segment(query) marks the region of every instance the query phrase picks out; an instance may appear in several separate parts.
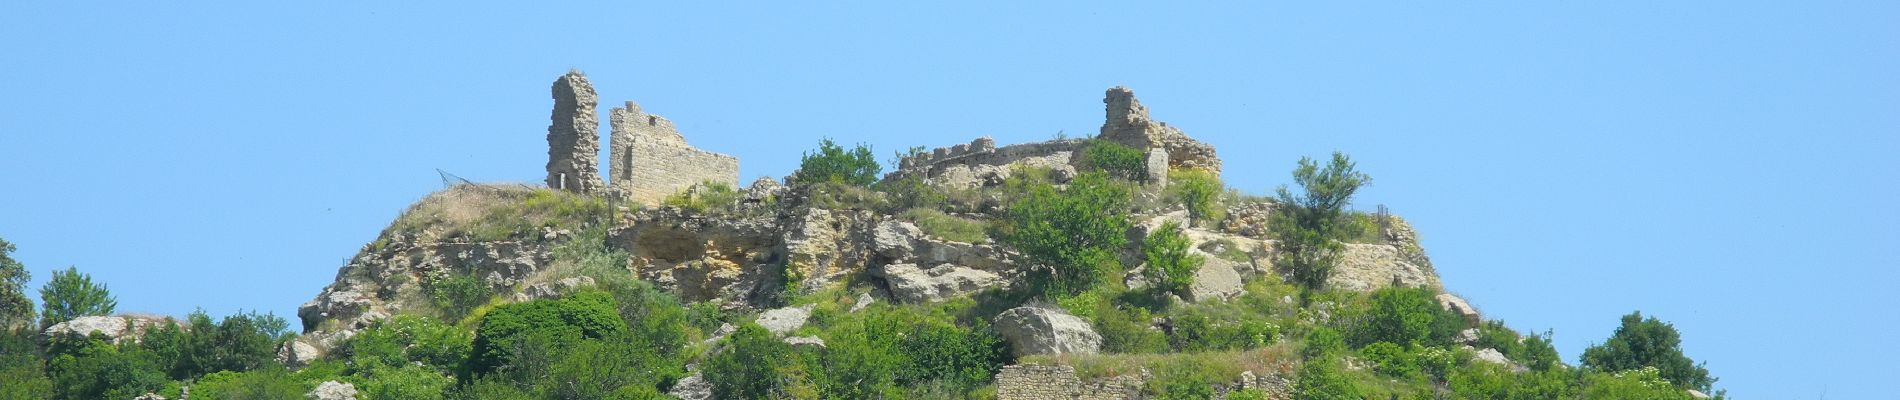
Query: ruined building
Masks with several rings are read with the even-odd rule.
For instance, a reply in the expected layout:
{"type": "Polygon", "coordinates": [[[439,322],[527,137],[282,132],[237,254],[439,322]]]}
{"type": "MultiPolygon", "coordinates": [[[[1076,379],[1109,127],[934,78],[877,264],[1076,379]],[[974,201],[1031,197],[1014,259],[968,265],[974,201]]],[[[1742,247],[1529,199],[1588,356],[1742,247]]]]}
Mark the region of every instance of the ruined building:
{"type": "MultiPolygon", "coordinates": [[[[932,184],[956,188],[969,188],[999,183],[1013,172],[1016,166],[1047,168],[1061,172],[1057,176],[1072,176],[1075,168],[1081,165],[1081,153],[1087,142],[1083,140],[1064,139],[997,147],[993,139],[985,137],[974,141],[903,158],[897,170],[885,175],[887,180],[918,177],[932,184]]],[[[1221,165],[1213,146],[1188,137],[1182,130],[1152,119],[1147,108],[1135,99],[1132,90],[1119,86],[1107,90],[1104,100],[1106,119],[1095,139],[1112,141],[1145,151],[1149,184],[1165,185],[1169,168],[1200,169],[1219,174],[1221,165]]]]}
{"type": "Polygon", "coordinates": [[[700,150],[689,145],[671,122],[662,117],[645,113],[632,101],[610,111],[611,136],[608,162],[611,182],[603,183],[599,176],[599,142],[596,93],[585,76],[577,71],[572,71],[555,81],[553,87],[554,107],[548,135],[549,153],[547,185],[552,188],[579,193],[615,195],[640,205],[656,205],[666,197],[697,184],[708,182],[738,187],[738,159],[732,156],[700,150]]]}

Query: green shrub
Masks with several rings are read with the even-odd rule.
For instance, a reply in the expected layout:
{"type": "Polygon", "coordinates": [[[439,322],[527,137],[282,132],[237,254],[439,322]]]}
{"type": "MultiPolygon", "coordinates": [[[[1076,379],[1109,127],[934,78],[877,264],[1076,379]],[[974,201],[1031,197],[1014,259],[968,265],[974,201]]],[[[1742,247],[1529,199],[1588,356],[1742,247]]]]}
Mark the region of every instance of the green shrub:
{"type": "Polygon", "coordinates": [[[469,239],[479,241],[493,241],[536,237],[540,228],[550,228],[560,230],[578,230],[605,217],[610,210],[604,198],[544,188],[520,194],[510,194],[507,202],[487,209],[486,215],[480,220],[461,230],[469,239]]]}
{"type": "Polygon", "coordinates": [[[338,349],[338,353],[358,370],[367,371],[382,367],[400,367],[417,363],[435,368],[439,372],[451,372],[463,365],[471,348],[471,336],[454,326],[444,324],[431,319],[408,315],[403,315],[380,321],[346,340],[338,349]]]}
{"type": "Polygon", "coordinates": [[[734,316],[720,308],[719,304],[711,301],[693,303],[686,308],[686,317],[688,325],[700,331],[703,336],[709,336],[718,330],[723,325],[734,321],[734,316]]]}
{"type": "Polygon", "coordinates": [[[674,363],[661,354],[667,352],[642,339],[629,337],[623,338],[610,337],[602,340],[585,340],[565,352],[552,367],[549,374],[533,385],[542,392],[542,398],[565,399],[635,399],[660,398],[659,385],[672,383],[684,375],[683,365],[674,363]]]}
{"type": "Polygon", "coordinates": [[[273,315],[252,312],[233,314],[215,322],[201,310],[187,315],[188,330],[165,326],[147,333],[148,341],[143,341],[141,345],[156,356],[159,363],[176,379],[188,379],[212,372],[223,371],[243,372],[260,369],[280,368],[275,357],[278,349],[290,339],[287,320],[273,315]]]}
{"type": "Polygon", "coordinates": [[[967,328],[910,309],[877,307],[844,317],[825,334],[827,347],[823,350],[823,372],[819,385],[827,398],[902,397],[907,388],[934,385],[946,390],[967,390],[987,383],[1007,360],[1007,348],[999,337],[980,321],[967,328]]]}
{"type": "MultiPolygon", "coordinates": [[[[1653,366],[1643,366],[1639,368],[1613,372],[1601,372],[1589,373],[1584,376],[1581,391],[1581,398],[1592,399],[1648,399],[1663,400],[1678,399],[1687,400],[1693,398],[1665,376],[1663,371],[1653,366]]],[[[1726,397],[1718,392],[1717,397],[1726,397]]]]}
{"type": "Polygon", "coordinates": [[[1176,222],[1167,222],[1148,236],[1143,244],[1143,251],[1146,264],[1144,274],[1153,289],[1160,293],[1170,293],[1184,298],[1189,296],[1189,289],[1196,273],[1205,261],[1201,256],[1190,253],[1190,241],[1182,234],[1182,229],[1176,222]]]}
{"type": "Polygon", "coordinates": [[[797,189],[805,191],[806,205],[815,208],[831,210],[889,210],[890,204],[883,194],[864,187],[852,185],[840,182],[819,182],[797,189]]]}
{"type": "Polygon", "coordinates": [[[749,322],[742,325],[725,340],[726,348],[711,357],[702,365],[704,377],[712,387],[713,397],[725,399],[751,399],[770,398],[786,392],[791,383],[788,378],[796,377],[786,373],[795,370],[798,360],[793,354],[793,349],[762,327],[749,322]]]}
{"type": "Polygon", "coordinates": [[[1374,371],[1393,377],[1405,378],[1413,376],[1420,372],[1417,364],[1405,347],[1389,342],[1375,342],[1360,349],[1360,353],[1365,360],[1374,364],[1374,371]]]}
{"type": "Polygon", "coordinates": [[[1322,326],[1316,327],[1306,336],[1305,344],[1300,353],[1303,360],[1311,361],[1331,356],[1345,350],[1346,346],[1343,335],[1331,328],[1322,326]]]}
{"type": "Polygon", "coordinates": [[[1383,226],[1376,215],[1370,213],[1355,211],[1348,211],[1343,213],[1338,231],[1339,235],[1337,240],[1349,243],[1378,244],[1386,243],[1383,226]]]}
{"type": "Polygon", "coordinates": [[[1110,275],[1122,270],[1117,254],[1127,241],[1125,234],[1131,225],[1126,216],[1130,195],[1130,189],[1110,180],[1103,173],[1093,172],[1076,177],[1066,190],[1058,190],[1050,185],[1035,185],[1026,196],[1009,205],[1009,218],[1003,233],[1003,241],[1022,251],[1034,266],[1025,276],[1025,286],[1034,292],[1055,297],[1071,295],[1088,290],[1110,275]]]}
{"type": "Polygon", "coordinates": [[[1552,334],[1549,330],[1542,334],[1533,334],[1525,338],[1523,342],[1524,351],[1521,356],[1513,359],[1521,362],[1527,367],[1535,371],[1549,371],[1561,363],[1560,358],[1552,342],[1552,334]]]}
{"type": "Polygon", "coordinates": [[[513,384],[497,378],[491,377],[476,380],[470,383],[458,386],[451,390],[445,397],[460,400],[532,400],[538,398],[531,393],[513,384]]]}
{"type": "Polygon", "coordinates": [[[1200,312],[1192,311],[1177,312],[1171,319],[1172,329],[1168,337],[1173,350],[1184,352],[1193,352],[1250,349],[1264,346],[1270,344],[1279,329],[1271,323],[1256,319],[1220,320],[1200,312]]]}
{"type": "Polygon", "coordinates": [[[48,363],[47,372],[52,384],[53,397],[63,399],[111,399],[130,398],[161,389],[168,381],[153,355],[135,346],[115,346],[103,335],[95,333],[90,338],[61,339],[69,342],[55,345],[55,355],[48,363]]]}
{"type": "Polygon", "coordinates": [[[1347,378],[1341,369],[1337,360],[1325,359],[1316,359],[1306,361],[1301,368],[1294,386],[1294,397],[1299,399],[1318,400],[1355,400],[1360,399],[1360,391],[1356,384],[1347,378]]]}
{"type": "MultiPolygon", "coordinates": [[[[45,374],[46,370],[44,349],[41,345],[38,333],[26,326],[19,326],[12,328],[0,328],[0,399],[47,399],[53,391],[53,383],[45,374]]],[[[29,324],[33,321],[22,321],[29,324]]]]}
{"type": "Polygon", "coordinates": [[[1636,370],[1647,367],[1654,368],[1660,378],[1677,383],[1684,388],[1695,389],[1709,393],[1713,384],[1717,379],[1710,376],[1706,368],[1698,364],[1682,353],[1680,334],[1671,324],[1659,320],[1652,316],[1645,319],[1639,311],[1621,317],[1621,324],[1607,342],[1587,348],[1582,355],[1582,366],[1587,369],[1611,372],[1636,370]]]}
{"type": "Polygon", "coordinates": [[[903,215],[904,219],[914,222],[924,233],[951,241],[970,243],[980,243],[988,238],[987,225],[983,221],[949,215],[939,210],[920,208],[914,208],[906,211],[903,215]]]}
{"type": "Polygon", "coordinates": [[[801,160],[800,169],[794,174],[794,183],[809,184],[832,182],[862,187],[871,185],[877,181],[881,167],[872,155],[871,147],[861,143],[851,150],[846,150],[827,137],[821,141],[817,150],[805,153],[801,160]]]}
{"type": "Polygon", "coordinates": [[[1083,150],[1082,165],[1085,170],[1103,172],[1112,177],[1120,179],[1140,182],[1147,180],[1146,171],[1145,155],[1141,150],[1111,141],[1103,140],[1089,140],[1083,150]]]}
{"type": "Polygon", "coordinates": [[[116,301],[104,283],[94,284],[89,274],[81,273],[74,267],[69,266],[66,270],[56,270],[40,290],[42,308],[40,325],[41,329],[82,316],[112,315],[116,307],[116,301]]]}
{"type": "Polygon", "coordinates": [[[1103,351],[1109,353],[1143,354],[1150,353],[1163,353],[1168,351],[1170,346],[1169,337],[1163,332],[1151,327],[1152,316],[1146,309],[1135,307],[1125,309],[1108,305],[1095,312],[1093,324],[1103,338],[1103,351]]]}
{"type": "Polygon", "coordinates": [[[442,399],[444,394],[454,383],[454,379],[428,366],[414,365],[378,367],[367,374],[367,378],[359,387],[364,398],[373,399],[414,399],[423,400],[442,399]]]}
{"type": "Polygon", "coordinates": [[[1227,397],[1228,400],[1268,400],[1267,393],[1260,389],[1244,389],[1230,393],[1227,397]]]}
{"type": "Polygon", "coordinates": [[[691,187],[662,199],[662,205],[679,207],[697,213],[723,214],[730,211],[738,203],[742,196],[733,186],[724,182],[707,181],[691,187]]]}
{"type": "Polygon", "coordinates": [[[445,271],[425,281],[423,287],[425,294],[429,296],[431,303],[444,321],[456,321],[467,315],[472,309],[487,303],[494,294],[485,281],[476,272],[458,273],[445,271]]]}
{"type": "MultiPolygon", "coordinates": [[[[534,301],[501,306],[486,315],[477,329],[468,361],[470,372],[475,376],[486,375],[518,361],[524,351],[534,355],[534,363],[551,363],[555,355],[583,339],[595,339],[623,334],[628,328],[619,315],[614,300],[606,293],[596,290],[584,290],[559,299],[534,301]]],[[[536,369],[530,365],[516,370],[526,371],[536,369]]]]}
{"type": "MultiPolygon", "coordinates": [[[[1446,386],[1455,398],[1466,399],[1535,400],[1576,398],[1576,386],[1569,375],[1560,371],[1550,371],[1526,373],[1516,373],[1503,366],[1485,363],[1477,363],[1453,370],[1446,379],[1446,386]]],[[[1639,397],[1608,396],[1594,398],[1643,398],[1639,397]]]]}
{"type": "Polygon", "coordinates": [[[1275,264],[1289,270],[1294,281],[1310,289],[1321,289],[1332,275],[1343,247],[1338,241],[1344,238],[1342,212],[1355,192],[1370,181],[1370,177],[1355,170],[1353,162],[1343,153],[1335,152],[1330,163],[1323,170],[1311,158],[1302,158],[1292,175],[1303,190],[1297,197],[1283,185],[1276,190],[1279,208],[1270,218],[1270,229],[1278,242],[1279,256],[1275,264]]]}
{"type": "Polygon", "coordinates": [[[1445,310],[1436,302],[1434,292],[1425,288],[1388,287],[1374,291],[1370,297],[1370,306],[1363,320],[1352,326],[1351,343],[1356,347],[1378,342],[1429,345],[1440,345],[1448,343],[1464,326],[1463,319],[1445,310]]]}
{"type": "Polygon", "coordinates": [[[280,368],[269,368],[245,372],[221,371],[205,375],[191,384],[191,394],[193,398],[229,400],[277,400],[302,398],[309,388],[295,379],[286,371],[280,368]]]}
{"type": "Polygon", "coordinates": [[[1170,170],[1170,185],[1168,190],[1186,206],[1191,221],[1198,224],[1219,221],[1225,217],[1225,209],[1221,207],[1220,200],[1224,192],[1223,185],[1217,176],[1209,171],[1198,169],[1170,170]]]}

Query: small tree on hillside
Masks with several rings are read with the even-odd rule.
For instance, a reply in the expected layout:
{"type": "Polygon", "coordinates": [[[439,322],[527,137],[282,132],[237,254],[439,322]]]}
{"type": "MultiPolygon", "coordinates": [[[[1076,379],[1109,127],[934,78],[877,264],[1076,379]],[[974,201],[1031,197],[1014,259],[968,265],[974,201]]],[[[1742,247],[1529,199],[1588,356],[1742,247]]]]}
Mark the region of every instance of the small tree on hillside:
{"type": "Polygon", "coordinates": [[[1322,288],[1331,275],[1344,246],[1339,241],[1344,232],[1343,210],[1355,192],[1371,180],[1369,176],[1355,170],[1355,165],[1344,153],[1334,152],[1330,163],[1323,169],[1311,158],[1302,158],[1292,174],[1296,183],[1303,189],[1302,193],[1295,195],[1283,185],[1276,190],[1279,205],[1271,226],[1280,248],[1277,264],[1290,271],[1295,282],[1311,289],[1322,288]]]}
{"type": "Polygon", "coordinates": [[[1125,216],[1131,198],[1130,189],[1111,180],[1104,172],[1089,172],[1075,178],[1064,191],[1045,183],[1032,186],[1026,195],[1010,204],[1002,240],[1023,252],[1036,267],[1029,271],[1025,279],[1032,290],[1048,295],[1065,296],[1087,291],[1109,274],[1122,268],[1116,253],[1127,244],[1126,232],[1131,225],[1125,216]]]}
{"type": "Polygon", "coordinates": [[[28,325],[34,320],[35,316],[32,304],[25,291],[26,283],[31,279],[31,275],[22,264],[10,256],[17,248],[12,244],[0,238],[0,331],[28,325]]]}
{"type": "Polygon", "coordinates": [[[1182,232],[1182,228],[1176,222],[1168,222],[1149,235],[1143,245],[1146,266],[1143,273],[1157,293],[1171,293],[1179,296],[1186,297],[1194,276],[1206,260],[1201,256],[1190,253],[1190,243],[1182,232]]]}
{"type": "Polygon", "coordinates": [[[817,151],[805,153],[801,160],[801,165],[795,177],[797,183],[807,184],[833,182],[861,186],[868,186],[876,182],[882,166],[874,159],[870,145],[858,144],[852,150],[847,150],[827,137],[821,141],[817,151]]]}
{"type": "Polygon", "coordinates": [[[1661,377],[1682,387],[1699,390],[1707,394],[1716,380],[1702,364],[1696,363],[1683,353],[1680,346],[1681,340],[1679,332],[1670,324],[1653,317],[1644,318],[1638,310],[1622,317],[1620,326],[1606,343],[1587,348],[1582,355],[1583,368],[1612,372],[1634,370],[1646,367],[1658,368],[1661,377]]]}
{"type": "Polygon", "coordinates": [[[113,313],[116,307],[116,301],[104,284],[94,284],[88,274],[81,273],[74,267],[69,266],[67,270],[54,272],[50,280],[40,289],[42,308],[41,329],[82,316],[107,315],[113,313]]]}

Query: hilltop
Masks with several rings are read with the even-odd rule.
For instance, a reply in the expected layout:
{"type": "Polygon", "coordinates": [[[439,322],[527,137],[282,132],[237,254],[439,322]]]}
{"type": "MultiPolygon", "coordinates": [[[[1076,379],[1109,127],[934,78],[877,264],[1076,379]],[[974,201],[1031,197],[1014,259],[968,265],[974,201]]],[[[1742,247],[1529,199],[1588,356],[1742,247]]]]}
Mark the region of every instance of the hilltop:
{"type": "MultiPolygon", "coordinates": [[[[609,110],[608,159],[601,166],[598,97],[584,75],[572,71],[554,81],[546,186],[465,183],[449,186],[416,202],[338,270],[336,279],[297,311],[298,335],[270,335],[276,363],[295,371],[256,376],[272,367],[251,366],[210,375],[170,371],[170,386],[132,390],[176,397],[195,384],[276,379],[288,391],[331,397],[601,398],[888,397],[1038,399],[1067,398],[1707,398],[1715,379],[1680,355],[1673,329],[1654,319],[1624,320],[1628,335],[1663,339],[1629,348],[1623,331],[1576,366],[1559,361],[1547,335],[1516,333],[1447,289],[1412,225],[1399,215],[1345,211],[1353,191],[1370,180],[1342,153],[1323,160],[1289,160],[1296,186],[1266,198],[1225,188],[1217,149],[1154,117],[1127,87],[1106,90],[1102,129],[1091,137],[1002,145],[987,137],[949,146],[909,148],[884,172],[869,148],[821,141],[796,173],[739,184],[738,158],[693,146],[673,123],[629,101],[609,110]]],[[[217,326],[208,320],[176,329],[162,319],[90,316],[52,326],[45,336],[56,342],[91,333],[137,352],[156,333],[191,336],[217,326]]]]}

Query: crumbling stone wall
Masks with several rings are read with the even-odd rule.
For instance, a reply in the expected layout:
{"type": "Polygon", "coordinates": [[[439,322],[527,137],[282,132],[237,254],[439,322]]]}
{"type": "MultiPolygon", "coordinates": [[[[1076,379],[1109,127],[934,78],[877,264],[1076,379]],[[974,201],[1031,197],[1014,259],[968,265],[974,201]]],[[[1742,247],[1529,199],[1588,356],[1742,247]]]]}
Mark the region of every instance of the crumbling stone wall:
{"type": "Polygon", "coordinates": [[[1144,379],[1140,376],[1124,375],[1093,382],[1084,382],[1078,378],[1072,366],[1022,365],[1012,365],[1003,367],[996,377],[997,396],[999,400],[1114,400],[1140,398],[1144,379]]]}
{"type": "Polygon", "coordinates": [[[578,71],[571,71],[556,80],[552,87],[552,95],[555,102],[547,137],[549,144],[549,160],[546,166],[548,187],[579,193],[596,193],[603,185],[599,175],[597,155],[599,150],[598,125],[596,113],[597,95],[586,77],[578,71]]]}
{"type": "Polygon", "coordinates": [[[738,159],[732,156],[697,149],[688,144],[671,121],[660,116],[644,113],[636,102],[628,101],[624,105],[610,111],[611,136],[610,161],[610,179],[634,204],[657,205],[668,196],[704,182],[722,183],[738,189],[738,159]]]}
{"type": "Polygon", "coordinates": [[[1139,149],[1167,149],[1167,163],[1170,167],[1203,169],[1219,174],[1221,163],[1212,146],[1192,139],[1179,129],[1153,119],[1148,108],[1140,103],[1129,88],[1118,86],[1107,90],[1104,98],[1106,118],[1099,132],[1099,139],[1110,140],[1139,149]]]}

